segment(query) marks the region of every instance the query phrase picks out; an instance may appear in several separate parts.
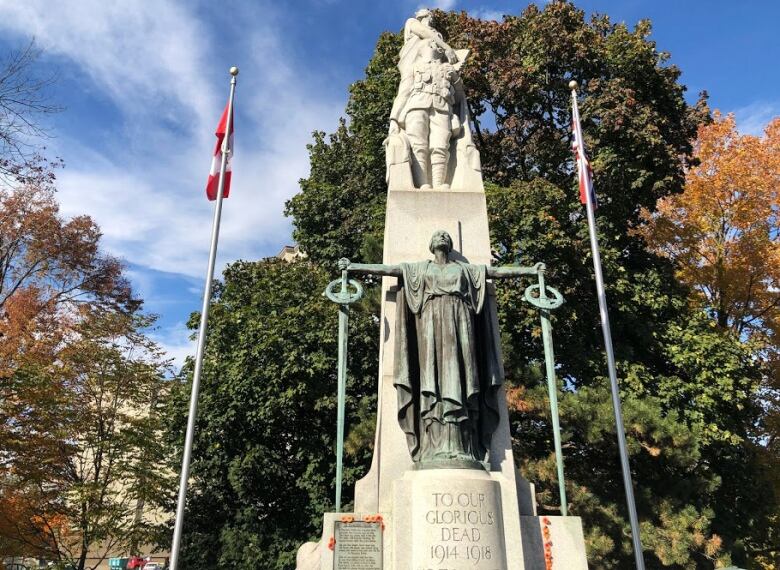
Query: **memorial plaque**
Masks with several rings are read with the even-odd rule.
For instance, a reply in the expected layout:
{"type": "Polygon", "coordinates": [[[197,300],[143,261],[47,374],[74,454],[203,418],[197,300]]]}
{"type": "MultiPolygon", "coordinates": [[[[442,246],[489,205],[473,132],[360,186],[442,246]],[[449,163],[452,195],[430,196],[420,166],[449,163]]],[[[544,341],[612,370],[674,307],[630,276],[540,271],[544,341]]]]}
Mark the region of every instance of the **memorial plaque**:
{"type": "Polygon", "coordinates": [[[335,540],[334,555],[334,570],[382,570],[382,532],[381,523],[375,522],[366,522],[358,521],[349,523],[338,521],[334,523],[334,536],[335,540]]]}

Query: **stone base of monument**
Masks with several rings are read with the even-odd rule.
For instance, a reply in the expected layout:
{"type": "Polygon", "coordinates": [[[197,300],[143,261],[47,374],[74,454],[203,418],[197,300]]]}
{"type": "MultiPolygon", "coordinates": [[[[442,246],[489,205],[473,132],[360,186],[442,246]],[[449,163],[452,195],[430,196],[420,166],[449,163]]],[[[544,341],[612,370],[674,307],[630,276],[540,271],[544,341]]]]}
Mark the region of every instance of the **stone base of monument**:
{"type": "Polygon", "coordinates": [[[582,523],[580,517],[544,516],[522,516],[521,521],[521,527],[524,570],[545,570],[549,569],[584,570],[588,569],[582,523]]]}
{"type": "MultiPolygon", "coordinates": [[[[424,569],[445,568],[449,570],[481,569],[506,570],[510,567],[517,568],[517,564],[508,565],[508,559],[521,560],[522,546],[517,523],[506,528],[505,522],[509,522],[510,516],[505,517],[500,483],[493,474],[481,470],[461,469],[437,469],[407,472],[402,479],[396,480],[393,485],[394,519],[397,523],[392,527],[393,551],[393,569],[424,569]]],[[[516,522],[518,513],[513,513],[516,522]]]]}
{"type": "Polygon", "coordinates": [[[325,513],[322,539],[316,543],[307,543],[298,550],[297,570],[547,570],[551,569],[588,570],[581,519],[577,517],[543,516],[521,516],[509,484],[501,473],[461,469],[411,470],[393,483],[393,513],[325,513]]]}

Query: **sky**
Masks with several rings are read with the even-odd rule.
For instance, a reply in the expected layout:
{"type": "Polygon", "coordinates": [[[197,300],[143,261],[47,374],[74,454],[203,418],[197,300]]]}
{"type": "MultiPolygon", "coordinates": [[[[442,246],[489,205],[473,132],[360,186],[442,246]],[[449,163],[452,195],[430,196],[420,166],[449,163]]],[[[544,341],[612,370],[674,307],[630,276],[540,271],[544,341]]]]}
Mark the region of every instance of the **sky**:
{"type": "MultiPolygon", "coordinates": [[[[381,31],[398,31],[421,4],[419,0],[315,0],[206,2],[178,0],[62,0],[0,0],[0,57],[34,39],[43,52],[39,65],[42,73],[54,73],[58,79],[50,91],[51,101],[64,106],[64,111],[47,119],[47,153],[62,158],[67,166],[58,174],[58,195],[63,216],[89,214],[102,227],[104,250],[122,259],[137,294],[145,300],[145,309],[160,316],[152,335],[179,364],[195,349],[185,324],[192,312],[200,310],[209,246],[212,204],[205,199],[204,190],[215,139],[213,132],[228,95],[230,65],[240,67],[235,104],[235,150],[231,196],[224,204],[217,271],[236,259],[254,260],[274,255],[291,242],[291,223],[283,216],[284,202],[298,191],[298,181],[308,175],[307,145],[314,130],[333,131],[344,113],[350,83],[360,79],[381,31]]],[[[657,48],[671,53],[671,62],[682,69],[690,103],[702,89],[709,93],[711,107],[735,113],[740,130],[758,135],[772,117],[780,115],[779,51],[775,23],[780,20],[780,3],[773,0],[582,0],[575,3],[589,14],[599,13],[632,27],[641,19],[651,19],[657,48]]],[[[424,6],[467,12],[482,19],[500,19],[503,14],[518,14],[527,3],[501,0],[433,0],[424,6]]]]}

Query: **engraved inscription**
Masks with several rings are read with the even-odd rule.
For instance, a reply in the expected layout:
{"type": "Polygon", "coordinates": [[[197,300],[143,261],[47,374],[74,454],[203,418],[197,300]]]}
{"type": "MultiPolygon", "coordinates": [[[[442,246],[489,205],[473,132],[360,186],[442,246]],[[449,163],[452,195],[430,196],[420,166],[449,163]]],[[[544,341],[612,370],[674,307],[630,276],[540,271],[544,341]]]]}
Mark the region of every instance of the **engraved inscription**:
{"type": "Polygon", "coordinates": [[[346,523],[338,521],[334,525],[335,546],[334,551],[334,570],[382,570],[382,531],[380,523],[372,522],[358,522],[346,523]]]}
{"type": "Polygon", "coordinates": [[[498,486],[494,481],[459,481],[448,488],[439,482],[416,486],[412,511],[415,522],[413,570],[507,570],[503,533],[503,520],[498,486]]]}
{"type": "Polygon", "coordinates": [[[436,527],[433,536],[437,539],[430,546],[430,563],[440,566],[457,561],[466,561],[481,568],[480,562],[491,560],[493,556],[492,545],[482,543],[483,533],[496,523],[496,513],[486,505],[485,493],[479,492],[433,492],[431,496],[433,508],[427,511],[425,518],[427,523],[436,527]]]}

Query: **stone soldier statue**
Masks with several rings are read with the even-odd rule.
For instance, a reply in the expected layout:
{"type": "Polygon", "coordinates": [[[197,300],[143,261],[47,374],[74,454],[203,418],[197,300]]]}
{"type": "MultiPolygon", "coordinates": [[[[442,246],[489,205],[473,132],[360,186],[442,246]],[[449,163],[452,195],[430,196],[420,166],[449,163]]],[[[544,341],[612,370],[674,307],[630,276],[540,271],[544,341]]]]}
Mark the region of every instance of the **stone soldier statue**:
{"type": "Polygon", "coordinates": [[[459,72],[469,50],[453,50],[443,39],[440,33],[430,26],[431,12],[423,8],[405,23],[404,44],[400,54],[398,67],[401,73],[399,89],[391,110],[389,136],[386,142],[389,179],[391,165],[409,160],[414,187],[424,190],[437,189],[448,190],[454,177],[457,158],[452,154],[463,154],[462,158],[473,170],[480,171],[478,153],[472,142],[468,124],[468,110],[462,81],[459,72]]]}

